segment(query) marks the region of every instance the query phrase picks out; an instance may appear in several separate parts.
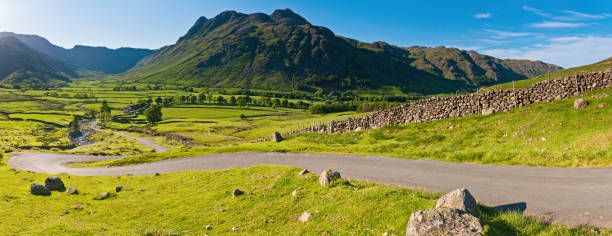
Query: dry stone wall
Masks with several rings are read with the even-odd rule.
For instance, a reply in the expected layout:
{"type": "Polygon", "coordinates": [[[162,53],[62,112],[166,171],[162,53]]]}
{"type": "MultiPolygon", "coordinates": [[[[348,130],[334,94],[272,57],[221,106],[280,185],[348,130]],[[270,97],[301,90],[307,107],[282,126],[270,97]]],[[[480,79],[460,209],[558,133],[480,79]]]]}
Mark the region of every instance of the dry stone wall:
{"type": "Polygon", "coordinates": [[[596,72],[586,73],[564,78],[538,82],[526,89],[495,90],[461,96],[443,97],[434,97],[375,112],[361,118],[349,118],[339,121],[333,121],[327,124],[316,124],[286,133],[283,136],[307,132],[339,133],[358,130],[376,128],[388,125],[401,124],[411,122],[423,122],[447,118],[477,114],[490,114],[494,112],[507,111],[517,107],[539,102],[545,102],[565,98],[600,89],[612,87],[612,72],[608,71],[604,72],[596,72]]]}

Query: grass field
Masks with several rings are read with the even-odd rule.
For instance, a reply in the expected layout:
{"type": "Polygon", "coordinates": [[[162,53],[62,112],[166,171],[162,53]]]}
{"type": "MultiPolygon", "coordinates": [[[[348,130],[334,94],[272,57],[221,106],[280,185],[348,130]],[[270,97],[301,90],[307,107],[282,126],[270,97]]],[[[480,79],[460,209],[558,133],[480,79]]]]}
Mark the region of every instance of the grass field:
{"type": "MultiPolygon", "coordinates": [[[[243,169],[230,169],[218,171],[187,171],[150,176],[87,177],[60,175],[67,187],[75,186],[79,191],[79,195],[70,195],[63,192],[53,192],[50,197],[33,196],[28,193],[30,182],[43,182],[48,175],[11,170],[5,166],[0,166],[0,215],[0,230],[3,234],[48,235],[202,235],[206,233],[213,235],[225,234],[240,235],[320,235],[325,232],[331,235],[380,235],[384,232],[394,235],[404,235],[406,224],[412,211],[432,208],[439,194],[359,181],[337,181],[325,188],[319,186],[316,175],[297,176],[298,168],[271,166],[260,166],[243,169]],[[97,194],[104,191],[113,192],[116,186],[128,186],[130,190],[125,190],[105,200],[93,200],[97,194]],[[304,210],[314,215],[309,222],[301,223],[297,219],[304,210]],[[235,198],[231,197],[231,190],[238,188],[247,194],[235,198]],[[291,197],[291,191],[298,189],[298,198],[291,197]],[[82,210],[70,208],[77,205],[82,206],[82,210]],[[206,225],[212,226],[212,230],[205,230],[206,225]],[[238,231],[232,232],[232,227],[239,227],[238,231]]],[[[570,228],[565,226],[540,223],[516,212],[499,213],[481,206],[483,213],[481,219],[488,235],[591,235],[601,230],[591,227],[570,228]]]]}
{"type": "Polygon", "coordinates": [[[43,145],[62,146],[70,144],[65,130],[52,127],[40,123],[21,121],[9,121],[0,119],[0,153],[3,152],[8,153],[17,150],[19,146],[39,146],[43,145]]]}
{"type": "Polygon", "coordinates": [[[65,153],[78,154],[87,154],[105,156],[135,155],[154,152],[154,149],[143,145],[137,141],[118,135],[104,132],[98,132],[87,138],[94,142],[94,143],[87,145],[79,146],[75,148],[64,151],[65,153]]]}
{"type": "Polygon", "coordinates": [[[605,89],[579,96],[591,103],[585,110],[575,110],[572,105],[575,98],[559,100],[548,103],[538,103],[514,109],[506,113],[499,113],[489,116],[475,115],[428,122],[389,126],[377,129],[339,134],[308,133],[288,137],[281,143],[267,142],[215,147],[197,147],[186,150],[179,149],[159,154],[149,154],[98,163],[82,164],[86,166],[132,164],[188,156],[228,152],[296,152],[377,155],[418,159],[423,158],[447,161],[492,164],[569,167],[607,167],[612,165],[612,96],[594,99],[593,95],[612,94],[612,89],[605,89]],[[598,104],[608,104],[602,108],[598,108],[598,104]]]}

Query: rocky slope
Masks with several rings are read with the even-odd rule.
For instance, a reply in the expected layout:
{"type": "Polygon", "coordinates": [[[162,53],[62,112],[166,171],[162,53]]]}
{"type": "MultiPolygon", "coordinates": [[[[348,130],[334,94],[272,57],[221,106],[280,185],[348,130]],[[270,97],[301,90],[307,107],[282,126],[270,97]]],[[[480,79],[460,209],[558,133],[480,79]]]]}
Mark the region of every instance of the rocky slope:
{"type": "Polygon", "coordinates": [[[431,48],[418,47],[402,48],[382,42],[366,43],[338,36],[325,27],[315,26],[289,9],[275,11],[270,15],[260,13],[244,14],[233,11],[223,12],[211,19],[201,17],[186,34],[173,45],[163,48],[144,59],[128,72],[125,78],[147,82],[220,87],[232,87],[289,90],[295,89],[308,90],[320,89],[329,90],[359,89],[370,90],[387,90],[398,87],[405,92],[425,94],[448,92],[525,78],[560,69],[560,67],[544,63],[524,60],[503,60],[469,51],[443,47],[431,48]]]}

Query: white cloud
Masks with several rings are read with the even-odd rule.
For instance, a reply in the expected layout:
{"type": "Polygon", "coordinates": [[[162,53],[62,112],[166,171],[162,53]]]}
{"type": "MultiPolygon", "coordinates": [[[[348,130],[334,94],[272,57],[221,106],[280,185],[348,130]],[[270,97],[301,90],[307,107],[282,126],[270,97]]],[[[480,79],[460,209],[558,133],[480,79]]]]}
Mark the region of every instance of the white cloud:
{"type": "Polygon", "coordinates": [[[560,11],[564,15],[555,15],[548,13],[543,10],[527,6],[523,6],[523,10],[527,11],[546,18],[558,21],[572,21],[591,20],[595,20],[604,19],[612,16],[611,14],[592,14],[575,11],[569,10],[564,10],[560,11]]]}
{"type": "Polygon", "coordinates": [[[550,14],[546,13],[543,11],[542,10],[527,6],[523,6],[523,8],[526,12],[527,11],[534,13],[534,14],[539,15],[545,17],[553,17],[550,14]]]}
{"type": "Polygon", "coordinates": [[[612,16],[612,15],[608,14],[590,14],[579,12],[568,10],[564,10],[563,12],[567,13],[580,18],[591,19],[604,19],[609,17],[612,16]]]}
{"type": "Polygon", "coordinates": [[[486,13],[481,13],[474,15],[474,18],[480,19],[484,19],[491,18],[492,16],[492,14],[488,12],[486,13]]]}
{"type": "Polygon", "coordinates": [[[528,32],[515,32],[503,31],[497,30],[485,29],[485,31],[495,34],[495,38],[499,38],[518,37],[522,37],[535,35],[534,33],[528,32]]]}
{"type": "Polygon", "coordinates": [[[576,37],[554,38],[547,43],[540,44],[536,47],[519,49],[514,48],[504,49],[496,49],[482,50],[481,52],[485,54],[501,58],[540,60],[562,66],[567,68],[594,63],[612,56],[612,36],[587,36],[583,37],[576,37]]]}
{"type": "Polygon", "coordinates": [[[553,42],[568,42],[577,41],[583,39],[580,37],[555,37],[557,38],[552,38],[548,39],[548,41],[553,42]]]}
{"type": "Polygon", "coordinates": [[[530,26],[538,28],[575,28],[582,27],[590,25],[591,24],[583,23],[571,23],[565,22],[547,21],[543,21],[543,22],[531,24],[530,26]]]}

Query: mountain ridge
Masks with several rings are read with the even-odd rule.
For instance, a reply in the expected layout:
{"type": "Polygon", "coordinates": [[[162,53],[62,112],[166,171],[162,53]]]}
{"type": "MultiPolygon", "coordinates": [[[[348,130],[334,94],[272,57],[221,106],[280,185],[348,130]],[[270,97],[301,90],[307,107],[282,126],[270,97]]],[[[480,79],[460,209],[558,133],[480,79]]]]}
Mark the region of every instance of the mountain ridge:
{"type": "Polygon", "coordinates": [[[17,88],[22,86],[41,88],[53,85],[61,85],[70,82],[70,76],[57,69],[62,66],[45,54],[34,50],[28,47],[17,38],[9,36],[10,37],[0,37],[0,56],[0,72],[0,85],[17,88]]]}
{"type": "Polygon", "coordinates": [[[0,32],[0,38],[5,37],[14,37],[18,39],[30,48],[48,55],[68,66],[69,67],[61,70],[72,77],[79,77],[76,71],[81,71],[85,70],[102,72],[106,74],[118,74],[126,71],[132,67],[143,58],[154,52],[154,50],[138,48],[123,47],[115,49],[111,49],[103,46],[94,46],[76,45],[72,48],[68,49],[55,45],[45,38],[37,35],[25,34],[19,34],[11,32],[0,32]]]}
{"type": "Polygon", "coordinates": [[[276,10],[270,15],[262,13],[245,14],[234,11],[225,11],[212,18],[200,17],[189,30],[172,45],[167,46],[146,57],[120,77],[129,80],[154,83],[171,83],[209,87],[230,87],[285,90],[318,90],[375,89],[400,88],[403,92],[427,94],[448,92],[527,78],[562,68],[557,66],[540,62],[517,60],[503,60],[469,51],[443,47],[430,48],[422,47],[399,47],[383,42],[367,43],[336,35],[326,27],[312,25],[305,19],[289,9],[276,10]]]}

